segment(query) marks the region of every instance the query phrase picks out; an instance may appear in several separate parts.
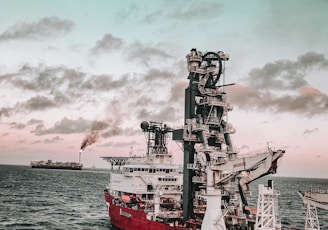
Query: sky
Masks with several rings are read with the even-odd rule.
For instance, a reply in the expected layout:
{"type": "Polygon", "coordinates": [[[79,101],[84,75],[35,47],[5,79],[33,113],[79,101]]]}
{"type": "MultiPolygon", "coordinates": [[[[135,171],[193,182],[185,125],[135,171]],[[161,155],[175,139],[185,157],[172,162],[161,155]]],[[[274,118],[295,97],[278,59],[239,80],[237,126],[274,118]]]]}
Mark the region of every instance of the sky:
{"type": "MultiPolygon", "coordinates": [[[[148,0],[128,1],[84,1],[0,0],[0,164],[12,164],[27,165],[32,161],[51,159],[55,161],[78,161],[78,153],[85,137],[97,129],[99,135],[96,142],[86,147],[81,159],[85,167],[109,168],[109,164],[99,157],[106,156],[126,156],[130,154],[143,155],[146,151],[146,142],[140,127],[141,121],[160,121],[175,129],[184,125],[184,90],[188,83],[187,79],[186,56],[193,47],[201,51],[224,51],[230,55],[230,60],[225,63],[225,83],[236,83],[226,88],[228,99],[234,109],[229,115],[229,121],[237,130],[232,137],[233,145],[242,154],[270,147],[274,149],[285,149],[286,153],[279,163],[277,176],[328,178],[328,78],[328,33],[327,20],[328,0],[274,0],[262,1],[258,0],[204,1],[184,0],[172,1],[166,0],[152,1],[148,0]]],[[[170,140],[168,149],[180,163],[184,156],[180,144],[170,140]]]]}

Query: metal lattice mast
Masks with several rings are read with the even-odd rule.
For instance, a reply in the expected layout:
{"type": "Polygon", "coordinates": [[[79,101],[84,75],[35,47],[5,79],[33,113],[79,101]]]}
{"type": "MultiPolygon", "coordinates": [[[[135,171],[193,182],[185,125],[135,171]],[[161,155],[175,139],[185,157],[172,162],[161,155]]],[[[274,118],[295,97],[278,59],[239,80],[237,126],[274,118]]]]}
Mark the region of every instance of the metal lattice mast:
{"type": "Polygon", "coordinates": [[[307,203],[307,207],[305,223],[305,230],[320,230],[319,220],[318,219],[316,207],[311,205],[310,203],[307,203]]]}
{"type": "Polygon", "coordinates": [[[324,191],[316,191],[318,192],[310,191],[306,192],[298,191],[298,193],[302,199],[307,208],[306,212],[305,225],[305,230],[320,230],[320,226],[318,217],[317,212],[317,208],[322,208],[320,209],[328,210],[328,193],[324,191]]]}
{"type": "Polygon", "coordinates": [[[259,186],[259,193],[258,198],[257,213],[255,226],[255,230],[275,230],[280,229],[280,224],[278,219],[277,218],[278,214],[277,207],[277,198],[279,194],[279,193],[274,190],[272,185],[272,181],[269,181],[269,186],[267,187],[261,184],[259,186]]]}

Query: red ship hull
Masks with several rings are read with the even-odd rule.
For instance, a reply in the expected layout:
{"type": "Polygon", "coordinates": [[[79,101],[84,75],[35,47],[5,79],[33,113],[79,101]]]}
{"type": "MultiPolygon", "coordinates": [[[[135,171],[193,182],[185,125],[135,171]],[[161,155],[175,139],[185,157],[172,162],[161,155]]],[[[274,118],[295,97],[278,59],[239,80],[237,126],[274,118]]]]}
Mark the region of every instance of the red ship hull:
{"type": "Polygon", "coordinates": [[[112,226],[119,229],[124,230],[138,229],[139,230],[175,230],[179,229],[181,230],[186,228],[177,226],[173,227],[160,222],[152,221],[147,219],[146,214],[144,211],[130,209],[119,205],[115,205],[113,201],[114,197],[112,196],[105,190],[104,192],[105,198],[107,205],[109,217],[112,226]]]}

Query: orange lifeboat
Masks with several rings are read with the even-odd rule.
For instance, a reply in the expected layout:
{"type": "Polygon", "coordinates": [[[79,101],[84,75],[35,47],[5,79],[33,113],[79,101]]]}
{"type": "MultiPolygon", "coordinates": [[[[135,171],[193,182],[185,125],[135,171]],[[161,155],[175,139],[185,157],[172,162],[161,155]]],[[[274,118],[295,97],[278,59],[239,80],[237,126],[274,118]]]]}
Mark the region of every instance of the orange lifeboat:
{"type": "Polygon", "coordinates": [[[131,199],[129,195],[123,195],[122,197],[122,201],[125,203],[131,203],[131,199]]]}

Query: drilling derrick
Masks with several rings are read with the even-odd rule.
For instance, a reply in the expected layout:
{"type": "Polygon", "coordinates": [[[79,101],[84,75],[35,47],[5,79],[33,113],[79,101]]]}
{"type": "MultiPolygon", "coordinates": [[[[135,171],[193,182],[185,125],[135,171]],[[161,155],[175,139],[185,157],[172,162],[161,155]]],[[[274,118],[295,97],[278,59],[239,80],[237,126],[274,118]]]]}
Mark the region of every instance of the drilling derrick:
{"type": "Polygon", "coordinates": [[[208,52],[204,54],[193,48],[187,58],[187,62],[189,73],[189,86],[186,90],[185,94],[186,98],[185,117],[184,148],[185,149],[184,158],[185,165],[184,172],[184,182],[191,185],[189,191],[184,192],[184,217],[191,218],[197,218],[197,215],[202,212],[201,207],[206,204],[206,208],[205,215],[203,220],[202,229],[217,229],[210,225],[221,225],[225,226],[223,219],[217,217],[222,216],[221,206],[222,192],[222,186],[224,182],[217,186],[216,184],[225,176],[219,171],[210,170],[210,165],[215,162],[225,162],[227,157],[234,158],[236,154],[233,149],[229,133],[233,133],[233,129],[227,121],[227,114],[232,108],[228,102],[224,89],[224,85],[220,85],[220,79],[224,72],[223,62],[228,60],[229,56],[222,51],[216,52],[208,52]]]}
{"type": "Polygon", "coordinates": [[[184,144],[183,212],[184,220],[194,226],[203,230],[225,230],[230,219],[230,226],[248,226],[245,207],[247,204],[246,197],[249,193],[248,184],[253,181],[268,174],[276,172],[277,161],[283,154],[285,150],[272,151],[271,149],[256,155],[239,158],[233,147],[231,135],[236,131],[228,121],[228,112],[232,111],[232,107],[228,102],[225,87],[234,84],[225,84],[225,62],[229,60],[229,55],[221,51],[203,53],[193,49],[187,56],[187,64],[189,84],[185,91],[185,120],[184,129],[178,134],[173,133],[173,138],[177,140],[182,139],[184,144]],[[226,189],[237,177],[239,181],[238,199],[243,201],[233,203],[234,196],[226,189]]]}

